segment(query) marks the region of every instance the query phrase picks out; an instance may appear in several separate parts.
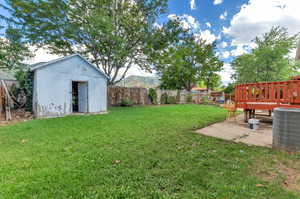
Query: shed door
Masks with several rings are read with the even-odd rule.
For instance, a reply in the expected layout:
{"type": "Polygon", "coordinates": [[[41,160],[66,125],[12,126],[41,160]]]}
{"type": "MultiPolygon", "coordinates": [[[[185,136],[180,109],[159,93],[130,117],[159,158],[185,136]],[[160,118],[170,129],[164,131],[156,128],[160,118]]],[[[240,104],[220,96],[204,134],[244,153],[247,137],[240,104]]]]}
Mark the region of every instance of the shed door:
{"type": "Polygon", "coordinates": [[[78,82],[78,112],[82,112],[84,113],[88,112],[88,83],[86,82],[78,82]]]}

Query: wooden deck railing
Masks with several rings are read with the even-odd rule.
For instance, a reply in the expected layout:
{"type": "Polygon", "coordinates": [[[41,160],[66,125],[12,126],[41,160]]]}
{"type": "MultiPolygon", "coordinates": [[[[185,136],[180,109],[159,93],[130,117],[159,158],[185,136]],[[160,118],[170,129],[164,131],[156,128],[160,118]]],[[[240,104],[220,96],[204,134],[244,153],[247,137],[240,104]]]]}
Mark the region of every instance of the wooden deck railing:
{"type": "Polygon", "coordinates": [[[235,88],[235,101],[238,108],[251,109],[264,109],[271,110],[276,107],[300,107],[300,80],[291,80],[287,81],[277,82],[255,83],[237,85],[235,88]]]}

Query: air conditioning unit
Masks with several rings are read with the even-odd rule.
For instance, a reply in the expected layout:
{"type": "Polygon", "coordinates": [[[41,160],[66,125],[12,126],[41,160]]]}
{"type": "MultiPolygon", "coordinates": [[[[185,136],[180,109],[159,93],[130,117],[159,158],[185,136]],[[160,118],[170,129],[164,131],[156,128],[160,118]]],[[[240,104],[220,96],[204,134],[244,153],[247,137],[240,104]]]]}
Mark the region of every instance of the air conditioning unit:
{"type": "Polygon", "coordinates": [[[294,151],[299,151],[300,149],[300,109],[280,108],[276,108],[275,110],[274,108],[273,125],[273,147],[276,148],[294,151]]]}

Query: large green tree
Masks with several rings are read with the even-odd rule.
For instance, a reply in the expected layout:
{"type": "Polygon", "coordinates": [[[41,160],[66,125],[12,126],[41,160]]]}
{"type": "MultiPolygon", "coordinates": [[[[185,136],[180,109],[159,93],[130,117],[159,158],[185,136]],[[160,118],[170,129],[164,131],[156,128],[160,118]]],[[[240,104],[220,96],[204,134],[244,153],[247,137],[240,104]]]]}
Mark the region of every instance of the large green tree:
{"type": "Polygon", "coordinates": [[[203,54],[202,49],[198,48],[199,49],[194,49],[189,46],[182,45],[175,48],[169,50],[169,54],[164,56],[164,66],[159,68],[159,71],[161,83],[161,87],[167,89],[187,89],[189,92],[198,80],[200,75],[201,66],[196,61],[198,55],[203,54]],[[201,52],[198,51],[201,50],[201,52]]]}
{"type": "Polygon", "coordinates": [[[214,44],[212,45],[208,45],[206,49],[206,56],[202,63],[200,79],[205,83],[207,90],[207,91],[212,90],[220,86],[221,78],[218,72],[220,72],[223,68],[224,63],[221,61],[219,59],[215,54],[214,49],[215,49],[215,45],[214,44]]]}
{"type": "Polygon", "coordinates": [[[221,78],[221,76],[217,73],[212,73],[211,75],[206,78],[206,83],[205,83],[207,91],[211,90],[215,90],[220,89],[222,83],[221,78]]]}
{"type": "Polygon", "coordinates": [[[161,79],[161,87],[169,89],[185,89],[189,91],[200,81],[203,80],[208,89],[212,89],[215,85],[218,80],[217,72],[222,70],[223,63],[220,61],[213,55],[208,52],[213,49],[213,45],[204,43],[206,41],[198,42],[193,41],[195,40],[190,40],[186,43],[183,43],[176,47],[169,49],[168,54],[163,55],[164,57],[163,65],[158,69],[161,79]]]}
{"type": "Polygon", "coordinates": [[[215,76],[216,72],[222,70],[223,63],[215,56],[214,52],[215,44],[209,44],[204,40],[195,38],[195,34],[188,30],[181,29],[179,21],[174,20],[169,22],[169,25],[165,26],[167,30],[163,30],[167,33],[169,39],[168,42],[163,42],[164,46],[163,50],[158,50],[158,55],[156,56],[156,61],[155,65],[161,80],[161,87],[167,89],[185,89],[189,91],[201,80],[205,81],[209,87],[211,86],[210,82],[215,76]]]}
{"type": "Polygon", "coordinates": [[[12,27],[13,26],[8,26],[3,37],[0,37],[0,68],[3,69],[8,70],[12,70],[19,69],[24,67],[24,61],[32,56],[32,54],[26,42],[24,42],[22,35],[19,30],[12,27]]]}
{"type": "Polygon", "coordinates": [[[122,80],[125,76],[127,72],[132,66],[136,65],[145,70],[152,70],[147,52],[154,30],[153,25],[157,16],[164,12],[167,4],[167,0],[65,0],[6,0],[7,7],[3,5],[10,13],[12,18],[8,19],[19,27],[22,31],[27,41],[36,46],[47,48],[52,53],[63,55],[75,53],[79,53],[88,58],[91,62],[104,71],[104,73],[111,77],[109,83],[114,84],[122,80]]]}
{"type": "Polygon", "coordinates": [[[254,41],[257,47],[247,54],[244,54],[238,57],[232,62],[232,66],[235,71],[233,76],[237,83],[247,83],[258,82],[275,81],[284,80],[296,74],[299,67],[299,63],[297,63],[288,56],[296,46],[297,42],[299,38],[298,35],[289,36],[286,28],[278,27],[274,27],[267,33],[266,33],[261,37],[256,37],[254,41]]]}

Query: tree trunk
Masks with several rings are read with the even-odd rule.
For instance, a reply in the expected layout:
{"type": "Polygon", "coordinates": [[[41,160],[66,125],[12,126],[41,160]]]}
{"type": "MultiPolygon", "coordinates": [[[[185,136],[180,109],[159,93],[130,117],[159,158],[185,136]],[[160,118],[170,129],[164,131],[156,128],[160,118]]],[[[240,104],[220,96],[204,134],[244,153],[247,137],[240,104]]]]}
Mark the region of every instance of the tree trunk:
{"type": "Polygon", "coordinates": [[[210,83],[210,79],[207,79],[206,84],[206,91],[209,92],[210,86],[209,88],[210,83]]]}
{"type": "Polygon", "coordinates": [[[188,82],[185,89],[189,92],[190,92],[192,88],[191,83],[189,80],[188,82]]]}

